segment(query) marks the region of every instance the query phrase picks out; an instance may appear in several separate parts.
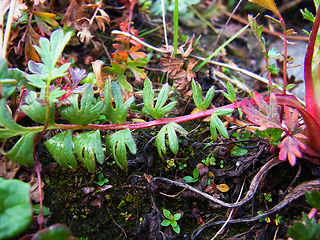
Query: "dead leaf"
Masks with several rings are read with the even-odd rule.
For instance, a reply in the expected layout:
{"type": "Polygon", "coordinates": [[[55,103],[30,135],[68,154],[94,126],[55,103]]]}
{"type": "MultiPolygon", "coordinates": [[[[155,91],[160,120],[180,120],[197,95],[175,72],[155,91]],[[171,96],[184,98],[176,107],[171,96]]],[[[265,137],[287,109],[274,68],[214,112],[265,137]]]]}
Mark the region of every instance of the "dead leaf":
{"type": "Polygon", "coordinates": [[[229,187],[228,185],[224,184],[218,184],[220,185],[216,185],[216,188],[221,192],[228,192],[230,188],[229,187]]]}
{"type": "Polygon", "coordinates": [[[103,85],[105,81],[103,80],[102,73],[102,67],[104,63],[100,60],[95,60],[97,61],[92,62],[93,71],[95,75],[96,79],[97,85],[99,88],[100,89],[102,85],[103,85]]]}
{"type": "Polygon", "coordinates": [[[3,177],[5,179],[13,179],[20,168],[20,165],[11,161],[5,157],[2,157],[0,163],[0,177],[3,177]]]}
{"type": "MultiPolygon", "coordinates": [[[[24,11],[28,9],[28,8],[23,2],[22,4],[22,0],[17,0],[15,6],[13,14],[13,23],[17,21],[22,15],[21,11],[24,11]]],[[[10,7],[11,3],[11,1],[9,0],[1,0],[0,3],[0,25],[3,25],[3,20],[6,13],[10,7]]]]}

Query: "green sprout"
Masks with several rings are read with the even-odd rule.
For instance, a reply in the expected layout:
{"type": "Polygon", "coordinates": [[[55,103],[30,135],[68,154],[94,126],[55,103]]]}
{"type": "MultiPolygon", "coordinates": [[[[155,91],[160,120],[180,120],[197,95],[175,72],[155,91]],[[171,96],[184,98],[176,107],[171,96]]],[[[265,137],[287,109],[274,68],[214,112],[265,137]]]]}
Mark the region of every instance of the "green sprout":
{"type": "Polygon", "coordinates": [[[104,177],[103,173],[100,173],[98,176],[98,181],[94,181],[94,183],[95,183],[102,187],[103,185],[109,182],[109,179],[104,177]]]}
{"type": "Polygon", "coordinates": [[[171,214],[169,210],[165,209],[163,209],[163,212],[164,216],[168,219],[163,220],[161,224],[163,226],[167,226],[171,225],[173,230],[178,234],[180,233],[180,227],[177,222],[181,217],[182,215],[181,213],[177,213],[173,215],[171,214]]]}

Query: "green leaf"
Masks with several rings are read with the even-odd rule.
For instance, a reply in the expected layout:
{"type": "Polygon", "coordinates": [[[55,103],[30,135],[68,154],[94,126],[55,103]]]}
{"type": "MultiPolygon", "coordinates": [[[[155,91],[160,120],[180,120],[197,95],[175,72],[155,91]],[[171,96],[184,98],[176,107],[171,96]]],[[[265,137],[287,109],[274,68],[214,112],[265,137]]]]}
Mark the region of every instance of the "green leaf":
{"type": "Polygon", "coordinates": [[[55,239],[64,240],[68,240],[75,239],[72,235],[71,231],[64,225],[60,224],[56,224],[41,230],[36,233],[32,238],[32,240],[51,240],[55,239]]]}
{"type": "MultiPolygon", "coordinates": [[[[40,213],[40,204],[34,204],[33,207],[33,213],[39,215],[40,213]]],[[[48,216],[50,213],[50,211],[47,207],[43,206],[43,216],[48,216]]]]}
{"type": "Polygon", "coordinates": [[[166,218],[170,220],[172,217],[173,219],[173,216],[170,212],[169,210],[165,209],[163,209],[163,213],[166,218]]]}
{"type": "Polygon", "coordinates": [[[6,180],[0,177],[0,239],[7,239],[12,238],[25,231],[31,222],[32,218],[32,207],[31,202],[29,197],[30,185],[21,181],[13,179],[14,180],[6,180]]]}
{"type": "Polygon", "coordinates": [[[304,223],[300,222],[295,222],[292,227],[291,226],[288,230],[288,235],[295,240],[314,240],[319,239],[320,233],[320,224],[318,223],[316,223],[315,219],[310,220],[306,214],[303,214],[302,221],[304,221],[304,223]]]}
{"type": "Polygon", "coordinates": [[[199,169],[197,168],[196,167],[193,171],[193,175],[194,179],[197,179],[198,181],[199,175],[199,169]]]}
{"type": "Polygon", "coordinates": [[[216,130],[218,130],[221,135],[225,138],[227,139],[229,138],[228,133],[226,129],[226,128],[223,123],[220,119],[216,114],[217,113],[213,113],[211,116],[210,127],[211,133],[214,140],[218,139],[217,138],[217,135],[216,130]]]}
{"type": "Polygon", "coordinates": [[[177,224],[176,226],[172,226],[173,230],[178,234],[180,233],[180,226],[177,224]]]}
{"type": "Polygon", "coordinates": [[[171,150],[174,154],[177,154],[179,149],[178,140],[178,138],[174,128],[172,125],[168,124],[167,128],[168,140],[169,146],[171,150]]]}
{"type": "Polygon", "coordinates": [[[38,131],[33,131],[21,136],[19,140],[14,146],[6,155],[11,161],[16,162],[23,166],[34,166],[33,149],[34,149],[33,144],[34,137],[37,132],[38,131]]]}
{"type": "Polygon", "coordinates": [[[41,59],[44,64],[49,72],[52,72],[66,44],[67,44],[71,37],[71,31],[65,34],[64,34],[63,30],[59,29],[53,32],[50,38],[50,42],[48,39],[41,37],[39,41],[39,43],[40,47],[36,46],[34,46],[36,50],[39,54],[41,57],[41,59]]]}
{"type": "Polygon", "coordinates": [[[190,176],[186,176],[182,178],[187,182],[185,183],[192,183],[197,181],[199,179],[194,179],[194,178],[190,176]]]}
{"type": "Polygon", "coordinates": [[[213,85],[208,91],[206,95],[204,100],[202,102],[202,90],[199,83],[195,83],[194,79],[193,81],[192,79],[192,83],[193,97],[196,107],[201,110],[206,110],[210,104],[213,98],[215,89],[213,85]]]}
{"type": "MultiPolygon", "coordinates": [[[[39,98],[37,97],[37,93],[33,91],[29,92],[26,98],[26,104],[21,106],[21,110],[29,117],[36,122],[44,124],[46,120],[46,112],[47,110],[45,104],[45,89],[42,89],[39,98]],[[43,104],[39,102],[42,100],[43,104]]],[[[50,102],[49,113],[49,123],[53,125],[55,117],[54,112],[54,106],[53,102],[50,102]]]]}
{"type": "Polygon", "coordinates": [[[312,207],[320,210],[320,192],[315,190],[312,190],[311,193],[305,192],[306,202],[312,207]]]}
{"type": "Polygon", "coordinates": [[[0,118],[0,128],[1,126],[0,130],[0,139],[4,140],[12,137],[30,132],[30,130],[16,123],[13,119],[11,115],[10,109],[6,104],[6,100],[7,99],[4,98],[0,99],[0,113],[1,111],[0,118]]]}
{"type": "Polygon", "coordinates": [[[163,226],[168,226],[172,223],[168,220],[166,219],[162,221],[161,224],[163,226]]]}
{"type": "Polygon", "coordinates": [[[276,58],[281,56],[281,53],[274,47],[268,51],[268,54],[269,58],[276,58]]]}
{"type": "Polygon", "coordinates": [[[79,95],[77,94],[73,94],[69,96],[70,104],[66,106],[60,106],[59,111],[63,117],[73,124],[85,126],[92,122],[94,120],[98,119],[103,108],[103,102],[101,101],[95,102],[97,101],[94,97],[94,93],[92,87],[88,86],[83,93],[82,97],[81,98],[81,106],[79,110],[78,103],[78,99],[79,95]]]}
{"type": "Polygon", "coordinates": [[[167,84],[163,85],[158,96],[155,107],[154,106],[154,95],[151,82],[150,80],[146,78],[144,82],[143,97],[144,105],[146,109],[150,114],[150,115],[156,119],[160,119],[170,112],[175,106],[177,102],[172,102],[167,105],[163,107],[167,100],[169,95],[169,85],[167,84]]]}
{"type": "Polygon", "coordinates": [[[48,150],[55,160],[57,162],[63,166],[69,168],[73,168],[73,169],[77,168],[77,163],[74,156],[73,151],[73,147],[72,136],[71,131],[66,131],[56,135],[44,143],[44,145],[48,150]]]}
{"type": "Polygon", "coordinates": [[[247,154],[248,152],[248,150],[247,149],[236,146],[235,147],[231,149],[230,153],[235,156],[243,156],[247,154]]]}
{"type": "Polygon", "coordinates": [[[157,146],[158,152],[161,158],[163,158],[163,154],[161,153],[166,154],[166,150],[165,137],[166,133],[168,136],[168,142],[170,150],[175,154],[177,154],[179,149],[178,140],[176,133],[177,130],[180,134],[184,135],[188,134],[188,132],[175,122],[170,122],[170,123],[163,126],[157,135],[155,142],[156,146],[157,146]]]}
{"type": "Polygon", "coordinates": [[[227,93],[223,92],[223,95],[231,102],[235,102],[236,100],[236,95],[235,90],[232,84],[228,81],[227,84],[227,93]]]}
{"type": "Polygon", "coordinates": [[[48,79],[49,82],[51,82],[51,81],[64,76],[68,73],[67,72],[71,65],[71,63],[66,63],[62,65],[58,68],[53,68],[53,70],[52,70],[49,78],[48,79]]]}
{"type": "Polygon", "coordinates": [[[308,20],[312,22],[314,22],[315,18],[313,14],[307,9],[305,8],[304,10],[300,9],[301,12],[304,19],[308,20]]]}
{"type": "Polygon", "coordinates": [[[77,155],[79,159],[83,162],[90,172],[94,172],[95,170],[95,158],[99,163],[103,163],[104,159],[104,155],[103,153],[99,130],[94,131],[86,132],[85,132],[76,136],[73,138],[74,146],[74,151],[77,155]]]}
{"type": "Polygon", "coordinates": [[[117,83],[113,82],[111,84],[110,79],[108,79],[105,84],[104,92],[104,96],[105,102],[104,107],[101,113],[105,115],[107,119],[115,123],[120,124],[124,123],[126,120],[128,111],[130,107],[134,101],[134,96],[130,97],[124,104],[123,101],[122,96],[120,88],[117,83]],[[111,90],[112,92],[115,104],[115,108],[113,107],[111,95],[111,90]]]}
{"type": "Polygon", "coordinates": [[[232,114],[234,110],[229,108],[223,108],[221,109],[217,109],[214,113],[215,115],[220,116],[228,115],[232,114]]]}
{"type": "Polygon", "coordinates": [[[109,135],[106,139],[106,152],[109,157],[112,154],[115,160],[119,166],[123,169],[127,169],[127,158],[126,145],[132,154],[136,154],[136,145],[129,129],[125,129],[116,132],[113,134],[109,135]]]}
{"type": "Polygon", "coordinates": [[[176,213],[174,216],[174,220],[178,221],[181,217],[183,215],[180,213],[176,213]]]}

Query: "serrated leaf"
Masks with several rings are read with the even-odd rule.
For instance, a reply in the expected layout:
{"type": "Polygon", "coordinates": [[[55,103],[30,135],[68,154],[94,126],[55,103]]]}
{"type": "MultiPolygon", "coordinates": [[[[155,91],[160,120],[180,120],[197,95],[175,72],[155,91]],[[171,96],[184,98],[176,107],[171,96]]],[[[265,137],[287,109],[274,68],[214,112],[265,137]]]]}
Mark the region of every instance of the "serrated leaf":
{"type": "Polygon", "coordinates": [[[70,130],[69,130],[56,135],[44,143],[44,145],[48,150],[55,160],[57,162],[63,166],[69,168],[73,168],[73,169],[77,168],[77,163],[74,156],[73,152],[73,148],[72,135],[70,130]]]}
{"type": "Polygon", "coordinates": [[[51,83],[51,81],[64,76],[66,75],[68,70],[70,67],[71,63],[66,63],[64,64],[58,68],[55,67],[51,72],[50,77],[49,79],[48,77],[48,81],[50,81],[51,83]]]}
{"type": "Polygon", "coordinates": [[[21,136],[21,137],[18,141],[14,146],[6,155],[11,161],[16,162],[23,166],[34,166],[33,149],[34,149],[33,145],[33,141],[34,137],[37,132],[38,131],[33,131],[21,136]]]}
{"type": "Polygon", "coordinates": [[[93,90],[91,86],[88,86],[83,93],[83,94],[81,98],[81,105],[79,110],[78,103],[78,99],[79,95],[77,94],[73,94],[69,96],[70,104],[66,106],[60,106],[59,111],[63,117],[73,124],[85,126],[92,122],[94,120],[98,119],[100,115],[100,113],[103,108],[103,102],[99,100],[96,104],[96,98],[95,100],[93,90]]]}
{"type": "Polygon", "coordinates": [[[307,9],[305,8],[304,10],[300,9],[301,12],[304,19],[308,20],[312,22],[314,22],[315,18],[313,14],[307,9]]]}
{"type": "Polygon", "coordinates": [[[281,53],[274,47],[268,51],[268,54],[269,58],[276,58],[281,56],[281,53]]]}
{"type": "Polygon", "coordinates": [[[123,101],[122,96],[120,88],[117,83],[113,82],[111,84],[110,79],[108,79],[105,84],[104,93],[105,102],[104,107],[101,113],[105,115],[107,119],[115,123],[120,124],[124,123],[126,120],[128,111],[130,107],[134,101],[134,96],[130,97],[124,104],[123,101]],[[112,92],[115,104],[114,108],[111,99],[111,90],[112,92]]]}
{"type": "Polygon", "coordinates": [[[281,125],[278,111],[278,107],[275,95],[272,92],[270,95],[269,106],[263,98],[259,93],[255,93],[254,95],[254,99],[256,103],[261,110],[262,112],[255,108],[250,104],[247,105],[249,106],[243,106],[242,109],[245,114],[246,114],[246,118],[253,123],[259,126],[259,131],[263,131],[269,128],[281,128],[281,125]]]}
{"type": "Polygon", "coordinates": [[[37,52],[40,54],[42,62],[43,62],[49,72],[52,72],[66,44],[67,44],[71,37],[71,32],[64,34],[63,30],[59,29],[57,30],[56,30],[51,34],[50,41],[48,39],[44,38],[40,38],[39,43],[40,47],[36,46],[34,46],[37,52]]]}
{"type": "Polygon", "coordinates": [[[90,172],[94,172],[95,168],[95,161],[96,159],[99,163],[103,163],[104,159],[104,155],[103,153],[99,130],[94,131],[86,132],[85,132],[74,137],[73,136],[74,147],[74,151],[77,155],[79,159],[79,160],[83,162],[90,172]]]}
{"type": "Polygon", "coordinates": [[[112,154],[115,160],[119,166],[123,169],[127,169],[127,156],[126,145],[132,154],[136,154],[136,145],[129,129],[125,129],[116,132],[113,134],[109,135],[106,139],[106,152],[109,157],[112,154]]]}
{"type": "Polygon", "coordinates": [[[22,232],[27,229],[32,219],[32,207],[29,195],[30,189],[30,185],[21,181],[15,179],[7,180],[0,178],[0,204],[1,208],[0,215],[0,239],[12,239],[22,232]]]}

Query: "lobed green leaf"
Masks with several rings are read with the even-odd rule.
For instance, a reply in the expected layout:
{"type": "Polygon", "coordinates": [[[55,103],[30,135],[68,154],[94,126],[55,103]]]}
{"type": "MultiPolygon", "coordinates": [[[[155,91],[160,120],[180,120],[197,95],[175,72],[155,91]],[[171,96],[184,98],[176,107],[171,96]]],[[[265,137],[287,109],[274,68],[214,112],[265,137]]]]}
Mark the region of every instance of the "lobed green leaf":
{"type": "Polygon", "coordinates": [[[94,97],[94,93],[92,87],[88,86],[83,93],[82,97],[81,98],[81,103],[80,110],[78,106],[78,101],[79,95],[77,94],[73,94],[69,96],[70,104],[65,106],[60,106],[59,111],[63,117],[73,124],[85,126],[92,122],[94,120],[98,119],[103,108],[103,102],[101,101],[95,102],[97,101],[94,97]]]}
{"type": "Polygon", "coordinates": [[[74,147],[74,151],[77,155],[79,159],[83,162],[90,172],[94,172],[95,170],[95,158],[99,163],[103,163],[104,159],[104,156],[100,137],[100,133],[98,129],[95,131],[85,132],[74,137],[73,139],[74,147]]]}
{"type": "Polygon", "coordinates": [[[71,131],[66,131],[56,135],[44,143],[44,145],[48,150],[55,160],[57,162],[63,166],[69,168],[73,168],[73,169],[77,168],[77,163],[74,156],[73,151],[73,144],[71,131]]]}
{"type": "Polygon", "coordinates": [[[128,111],[130,107],[134,101],[134,96],[130,97],[124,104],[123,101],[122,96],[120,88],[117,83],[113,82],[111,83],[110,79],[108,79],[105,84],[104,92],[104,96],[105,102],[104,107],[101,113],[102,114],[106,116],[106,118],[115,123],[120,124],[124,123],[126,120],[128,111]],[[114,108],[112,102],[111,92],[112,92],[114,100],[115,106],[114,108]]]}
{"type": "Polygon", "coordinates": [[[169,95],[169,85],[167,84],[163,85],[158,96],[155,107],[154,106],[154,96],[151,82],[149,79],[145,79],[144,84],[143,95],[143,99],[145,108],[150,114],[150,115],[156,119],[160,119],[170,112],[175,106],[177,102],[172,102],[167,105],[163,107],[167,100],[169,95]]]}
{"type": "Polygon", "coordinates": [[[126,145],[132,154],[136,154],[136,145],[129,129],[125,129],[116,132],[113,134],[108,136],[106,140],[106,152],[109,157],[112,154],[115,160],[119,166],[123,169],[127,169],[127,156],[126,145]]]}

